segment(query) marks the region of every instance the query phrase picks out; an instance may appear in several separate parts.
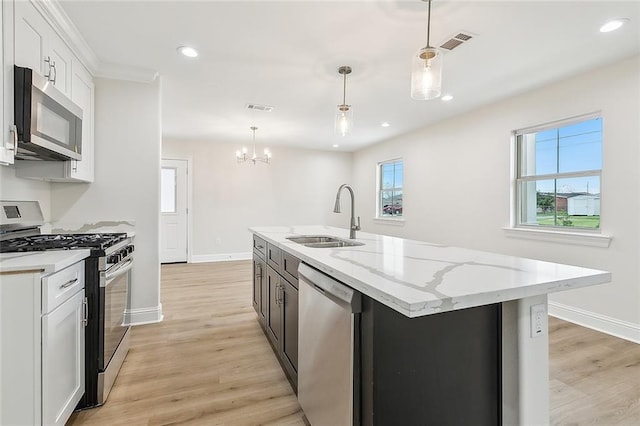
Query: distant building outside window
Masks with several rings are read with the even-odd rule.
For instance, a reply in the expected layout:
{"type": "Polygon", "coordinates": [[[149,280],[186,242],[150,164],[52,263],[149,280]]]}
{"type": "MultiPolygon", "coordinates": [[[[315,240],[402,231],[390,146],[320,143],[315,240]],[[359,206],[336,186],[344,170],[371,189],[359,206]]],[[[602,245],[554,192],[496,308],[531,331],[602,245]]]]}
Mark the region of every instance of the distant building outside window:
{"type": "Polygon", "coordinates": [[[403,163],[402,159],[395,159],[378,164],[378,218],[397,218],[403,216],[403,163]]]}
{"type": "Polygon", "coordinates": [[[516,144],[516,198],[517,226],[526,227],[600,229],[601,180],[602,158],[602,120],[599,115],[592,114],[514,132],[516,144]]]}

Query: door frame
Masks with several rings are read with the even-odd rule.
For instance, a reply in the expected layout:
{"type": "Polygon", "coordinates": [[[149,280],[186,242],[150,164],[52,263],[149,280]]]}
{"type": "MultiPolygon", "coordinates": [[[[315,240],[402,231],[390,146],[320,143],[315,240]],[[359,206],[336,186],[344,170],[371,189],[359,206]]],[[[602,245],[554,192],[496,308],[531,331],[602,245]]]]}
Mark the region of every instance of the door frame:
{"type": "MultiPolygon", "coordinates": [[[[162,168],[162,160],[175,160],[186,161],[187,165],[187,177],[186,181],[187,189],[187,210],[186,214],[187,218],[187,263],[192,263],[192,228],[193,230],[192,221],[192,156],[167,155],[167,156],[162,155],[161,157],[160,172],[162,168]]],[[[161,213],[159,208],[158,211],[159,222],[160,224],[161,213]]],[[[160,254],[160,244],[158,248],[160,254]]]]}

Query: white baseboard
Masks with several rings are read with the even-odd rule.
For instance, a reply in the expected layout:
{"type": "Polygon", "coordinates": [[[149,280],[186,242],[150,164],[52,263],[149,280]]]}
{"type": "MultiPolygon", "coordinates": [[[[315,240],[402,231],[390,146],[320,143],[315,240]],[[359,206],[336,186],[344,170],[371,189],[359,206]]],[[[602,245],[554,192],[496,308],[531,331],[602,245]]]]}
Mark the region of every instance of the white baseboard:
{"type": "Polygon", "coordinates": [[[215,262],[226,261],[244,260],[248,260],[252,259],[252,252],[242,252],[240,253],[212,254],[208,255],[192,255],[189,263],[215,262]]]}
{"type": "Polygon", "coordinates": [[[589,328],[621,338],[636,343],[640,343],[640,325],[620,320],[599,314],[555,302],[548,302],[548,309],[549,315],[589,328]]]}
{"type": "Polygon", "coordinates": [[[144,308],[125,310],[124,317],[124,323],[133,326],[160,322],[163,320],[162,307],[161,303],[156,307],[144,308]]]}

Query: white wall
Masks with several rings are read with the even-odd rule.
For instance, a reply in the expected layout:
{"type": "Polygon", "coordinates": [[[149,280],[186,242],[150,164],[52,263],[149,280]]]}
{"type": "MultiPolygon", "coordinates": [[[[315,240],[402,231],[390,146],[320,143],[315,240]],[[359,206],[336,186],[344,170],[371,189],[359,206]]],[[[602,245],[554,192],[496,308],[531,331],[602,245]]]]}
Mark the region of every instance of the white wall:
{"type": "Polygon", "coordinates": [[[591,321],[590,325],[638,339],[640,335],[640,292],[639,255],[640,221],[638,213],[640,205],[640,127],[640,57],[636,57],[532,91],[359,151],[354,156],[354,183],[359,197],[358,206],[363,218],[363,228],[367,231],[583,266],[607,270],[613,272],[613,283],[550,295],[550,302],[569,306],[568,316],[574,308],[583,322],[591,321]],[[511,170],[510,131],[594,111],[601,111],[603,119],[602,232],[614,236],[609,248],[601,248],[508,238],[502,228],[510,225],[510,186],[511,170]],[[378,224],[371,219],[375,216],[376,162],[401,157],[405,164],[405,225],[401,227],[378,224]]]}
{"type": "Polygon", "coordinates": [[[52,219],[61,223],[91,223],[101,221],[136,221],[135,260],[130,298],[131,318],[133,322],[145,322],[161,319],[159,259],[159,200],[161,129],[160,106],[160,81],[149,84],[103,79],[96,79],[95,110],[95,182],[89,185],[56,183],[52,185],[52,219]]]}
{"type": "Polygon", "coordinates": [[[332,212],[336,192],[340,184],[351,182],[351,153],[307,150],[279,147],[270,147],[273,157],[271,164],[236,163],[235,153],[240,146],[230,144],[199,141],[163,140],[162,158],[192,157],[193,228],[192,261],[198,261],[222,259],[229,256],[238,257],[251,252],[251,237],[246,227],[253,226],[323,224],[347,228],[349,222],[348,211],[338,214],[332,212]]]}
{"type": "Polygon", "coordinates": [[[0,166],[0,200],[21,201],[30,201],[35,200],[39,201],[43,212],[44,220],[49,221],[51,217],[51,184],[47,182],[20,178],[15,177],[15,168],[12,164],[11,166],[0,166]]]}

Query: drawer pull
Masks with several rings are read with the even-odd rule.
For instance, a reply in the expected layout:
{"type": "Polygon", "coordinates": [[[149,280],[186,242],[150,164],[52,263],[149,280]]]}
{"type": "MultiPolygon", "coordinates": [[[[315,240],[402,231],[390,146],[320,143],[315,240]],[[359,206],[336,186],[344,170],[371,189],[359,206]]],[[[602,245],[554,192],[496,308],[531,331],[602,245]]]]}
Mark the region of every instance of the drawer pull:
{"type": "Polygon", "coordinates": [[[63,284],[58,288],[62,289],[67,288],[78,282],[78,278],[77,277],[63,284]]]}

